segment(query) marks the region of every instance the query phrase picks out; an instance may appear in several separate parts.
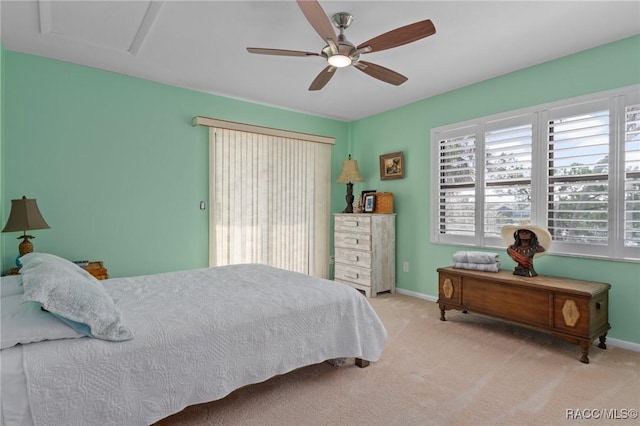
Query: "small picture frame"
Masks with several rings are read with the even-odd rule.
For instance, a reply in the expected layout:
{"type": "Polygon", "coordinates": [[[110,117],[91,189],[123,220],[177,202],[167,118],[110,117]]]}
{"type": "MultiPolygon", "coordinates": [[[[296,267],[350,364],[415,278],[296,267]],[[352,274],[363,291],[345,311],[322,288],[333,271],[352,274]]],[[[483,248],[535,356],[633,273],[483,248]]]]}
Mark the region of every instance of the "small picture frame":
{"type": "Polygon", "coordinates": [[[380,155],[380,180],[387,180],[400,179],[404,178],[404,169],[405,169],[403,152],[396,152],[387,154],[380,155]]]}
{"type": "Polygon", "coordinates": [[[377,191],[375,190],[363,190],[360,195],[359,200],[360,204],[362,207],[363,210],[364,208],[366,195],[371,194],[373,194],[377,191]]]}
{"type": "Polygon", "coordinates": [[[364,204],[363,211],[366,213],[370,213],[374,211],[375,205],[375,194],[371,193],[364,196],[364,204]]]}

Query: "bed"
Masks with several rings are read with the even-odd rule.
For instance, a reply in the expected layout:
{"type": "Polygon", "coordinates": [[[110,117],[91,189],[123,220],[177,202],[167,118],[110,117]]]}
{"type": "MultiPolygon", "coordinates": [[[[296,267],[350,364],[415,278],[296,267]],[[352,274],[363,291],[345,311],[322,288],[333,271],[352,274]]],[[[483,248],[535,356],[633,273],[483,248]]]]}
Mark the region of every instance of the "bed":
{"type": "MultiPolygon", "coordinates": [[[[0,353],[2,388],[2,425],[124,425],[149,425],[190,405],[221,399],[234,390],[307,365],[354,357],[363,366],[380,358],[387,336],[385,328],[365,298],[356,289],[332,281],[258,264],[245,264],[98,281],[76,270],[71,262],[59,268],[59,258],[52,257],[56,264],[53,272],[49,261],[37,263],[34,275],[23,263],[22,276],[22,294],[4,290],[14,284],[2,279],[3,296],[2,349],[0,353]],[[114,311],[115,324],[98,324],[92,315],[103,306],[88,304],[88,318],[60,315],[60,305],[33,295],[34,280],[48,279],[46,297],[57,297],[58,293],[90,290],[106,293],[114,311]],[[5,343],[13,332],[39,315],[51,322],[19,344],[5,343]],[[17,309],[30,318],[16,326],[8,315],[17,309]],[[60,285],[61,281],[77,281],[85,286],[73,284],[74,291],[60,285]]],[[[84,296],[75,295],[73,300],[82,300],[84,296]]]]}

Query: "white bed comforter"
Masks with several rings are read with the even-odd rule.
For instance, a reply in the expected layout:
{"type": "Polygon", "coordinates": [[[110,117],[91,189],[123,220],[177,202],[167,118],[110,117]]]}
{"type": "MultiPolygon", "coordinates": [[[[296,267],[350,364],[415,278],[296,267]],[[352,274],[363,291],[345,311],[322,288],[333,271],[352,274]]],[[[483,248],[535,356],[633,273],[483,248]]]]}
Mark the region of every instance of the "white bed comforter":
{"type": "Polygon", "coordinates": [[[236,265],[103,281],[105,287],[123,313],[124,320],[134,333],[134,340],[116,343],[87,338],[29,344],[22,347],[29,407],[35,425],[147,425],[194,404],[220,399],[239,387],[263,381],[273,376],[332,358],[357,357],[372,361],[378,360],[386,340],[386,330],[364,296],[346,285],[262,265],[236,265]]]}

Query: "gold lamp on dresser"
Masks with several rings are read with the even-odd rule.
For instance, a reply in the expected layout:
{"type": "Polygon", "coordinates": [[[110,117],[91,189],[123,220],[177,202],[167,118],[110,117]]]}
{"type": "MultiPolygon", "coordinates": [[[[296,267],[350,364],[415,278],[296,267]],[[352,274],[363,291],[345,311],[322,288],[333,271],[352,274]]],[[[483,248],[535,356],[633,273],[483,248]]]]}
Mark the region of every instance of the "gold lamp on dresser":
{"type": "Polygon", "coordinates": [[[353,203],[355,198],[353,194],[353,182],[363,182],[364,180],[359,171],[357,161],[351,159],[351,155],[349,155],[348,159],[343,161],[341,173],[337,180],[338,183],[347,183],[347,191],[346,198],[347,206],[343,212],[344,213],[353,213],[353,203]]]}
{"type": "Polygon", "coordinates": [[[19,255],[16,261],[17,266],[20,267],[19,258],[29,253],[33,252],[33,245],[29,240],[35,238],[33,235],[28,235],[26,231],[50,228],[42,216],[40,212],[35,199],[27,199],[25,195],[20,199],[11,200],[11,209],[9,217],[5,226],[2,232],[14,232],[21,231],[24,233],[17,238],[23,240],[19,245],[19,255]]]}

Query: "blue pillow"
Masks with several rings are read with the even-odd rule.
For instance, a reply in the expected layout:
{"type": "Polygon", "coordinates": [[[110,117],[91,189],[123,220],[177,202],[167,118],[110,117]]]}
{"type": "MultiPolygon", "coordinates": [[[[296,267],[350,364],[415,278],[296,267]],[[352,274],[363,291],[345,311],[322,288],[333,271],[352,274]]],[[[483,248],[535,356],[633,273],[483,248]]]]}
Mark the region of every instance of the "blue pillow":
{"type": "Polygon", "coordinates": [[[1,303],[0,312],[1,316],[0,325],[0,350],[20,344],[25,344],[47,340],[67,339],[84,337],[84,335],[71,328],[50,313],[41,310],[39,303],[31,302],[21,303],[22,295],[14,295],[1,298],[1,303]]]}
{"type": "Polygon", "coordinates": [[[116,341],[123,341],[132,339],[133,335],[131,331],[123,322],[121,313],[103,287],[101,283],[85,270],[71,262],[53,255],[44,253],[30,253],[20,258],[22,265],[21,272],[24,289],[23,301],[31,301],[40,303],[43,307],[79,332],[89,336],[105,340],[116,341]]]}

